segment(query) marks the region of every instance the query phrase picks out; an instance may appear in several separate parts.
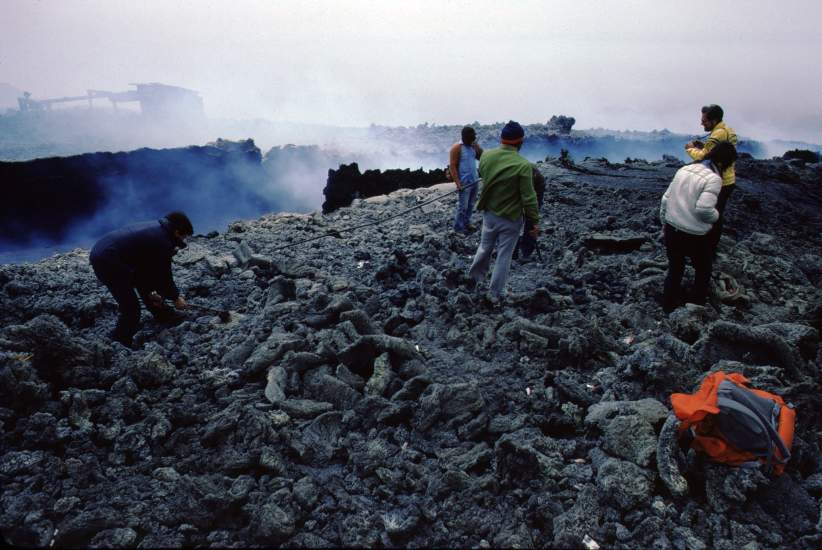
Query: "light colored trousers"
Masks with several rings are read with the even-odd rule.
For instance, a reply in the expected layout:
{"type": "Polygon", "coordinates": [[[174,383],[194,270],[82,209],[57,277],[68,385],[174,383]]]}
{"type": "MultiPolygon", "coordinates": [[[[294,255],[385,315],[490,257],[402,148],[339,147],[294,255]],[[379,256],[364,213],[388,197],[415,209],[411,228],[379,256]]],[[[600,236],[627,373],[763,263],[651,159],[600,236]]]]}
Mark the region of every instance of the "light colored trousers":
{"type": "Polygon", "coordinates": [[[469,276],[479,283],[483,280],[489,268],[492,251],[497,247],[497,255],[489,289],[489,293],[496,298],[500,298],[507,282],[512,257],[522,226],[522,216],[516,222],[501,217],[487,210],[483,215],[483,222],[480,243],[469,271],[469,276]]]}

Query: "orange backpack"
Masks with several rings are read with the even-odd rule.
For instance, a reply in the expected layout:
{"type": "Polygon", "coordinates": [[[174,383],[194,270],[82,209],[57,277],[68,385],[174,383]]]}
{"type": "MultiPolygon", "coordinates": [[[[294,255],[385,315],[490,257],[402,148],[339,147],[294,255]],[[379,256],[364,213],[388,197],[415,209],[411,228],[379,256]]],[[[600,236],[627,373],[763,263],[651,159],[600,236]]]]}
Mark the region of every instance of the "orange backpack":
{"type": "Polygon", "coordinates": [[[795,412],[792,405],[786,404],[780,396],[761,390],[750,388],[748,379],[738,373],[726,373],[719,371],[707,376],[694,394],[675,393],[671,395],[671,402],[677,418],[681,421],[680,435],[689,430],[693,436],[691,447],[708,455],[712,461],[738,466],[752,462],[764,463],[767,469],[777,475],[781,475],[789,458],[794,436],[795,412]]]}

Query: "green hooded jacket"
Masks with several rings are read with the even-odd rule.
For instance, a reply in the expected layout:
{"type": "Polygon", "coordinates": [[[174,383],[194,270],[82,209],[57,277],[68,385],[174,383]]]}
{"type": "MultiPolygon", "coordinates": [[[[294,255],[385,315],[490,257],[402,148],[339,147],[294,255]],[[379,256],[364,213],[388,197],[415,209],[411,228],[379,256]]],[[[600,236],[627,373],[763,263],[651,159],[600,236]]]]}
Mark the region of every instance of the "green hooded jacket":
{"type": "Polygon", "coordinates": [[[536,224],[539,220],[537,197],[533,185],[532,165],[512,146],[503,145],[498,148],[486,151],[480,156],[479,171],[483,181],[480,195],[477,205],[477,210],[490,211],[499,216],[514,221],[519,219],[522,214],[536,224]]]}

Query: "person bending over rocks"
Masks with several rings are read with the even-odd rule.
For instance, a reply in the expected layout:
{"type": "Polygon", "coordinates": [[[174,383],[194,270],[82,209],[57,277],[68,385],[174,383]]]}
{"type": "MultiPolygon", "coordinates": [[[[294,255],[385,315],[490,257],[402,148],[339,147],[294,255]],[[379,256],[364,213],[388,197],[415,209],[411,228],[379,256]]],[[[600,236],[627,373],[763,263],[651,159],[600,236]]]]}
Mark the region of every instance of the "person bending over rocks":
{"type": "Polygon", "coordinates": [[[481,156],[483,152],[476,139],[476,132],[472,127],[466,126],[461,130],[461,142],[456,143],[451,147],[449,155],[449,171],[458,191],[458,201],[455,214],[454,230],[459,233],[468,233],[474,230],[474,226],[470,222],[471,215],[478,192],[478,182],[477,161],[481,156]]]}
{"type": "Polygon", "coordinates": [[[680,298],[680,285],[684,272],[686,256],[691,259],[695,272],[693,295],[689,301],[703,306],[707,298],[712,266],[714,249],[711,232],[713,225],[718,219],[717,200],[722,188],[722,180],[720,176],[737,158],[736,148],[727,141],[714,146],[702,162],[684,166],[678,170],[662,198],[660,208],[660,219],[663,224],[664,239],[669,263],[663,294],[663,309],[667,314],[679,306],[680,298]]]}
{"type": "Polygon", "coordinates": [[[476,284],[481,282],[489,268],[492,251],[497,247],[497,254],[488,295],[489,301],[494,305],[499,305],[507,280],[513,252],[518,240],[523,215],[534,224],[530,234],[535,237],[539,234],[537,198],[533,184],[532,165],[519,153],[524,137],[524,130],[517,122],[509,121],[501,131],[501,147],[484,152],[480,160],[479,171],[483,181],[477,209],[484,211],[480,242],[468,275],[476,284]]]}
{"type": "MultiPolygon", "coordinates": [[[[726,125],[723,121],[724,111],[720,106],[714,104],[702,107],[701,123],[705,131],[711,132],[705,144],[699,141],[688,142],[685,146],[686,151],[694,161],[702,161],[714,147],[721,143],[728,143],[734,146],[738,144],[738,139],[733,129],[726,125]]],[[[721,172],[722,182],[722,187],[718,197],[716,208],[719,213],[719,217],[710,233],[711,241],[713,248],[712,255],[715,255],[720,238],[724,221],[724,212],[727,202],[735,188],[735,164],[732,163],[721,172]]]]}
{"type": "Polygon", "coordinates": [[[185,239],[193,234],[193,228],[189,219],[184,213],[175,211],[156,221],[133,224],[106,234],[95,244],[90,253],[90,262],[96,276],[108,289],[118,304],[119,314],[115,329],[110,334],[111,338],[129,348],[133,346],[133,337],[138,328],[141,310],[136,291],[148,309],[159,322],[171,324],[179,320],[171,308],[164,304],[164,299],[173,300],[176,309],[185,309],[187,304],[174,282],[171,270],[172,257],[178,249],[186,247],[185,239]]]}

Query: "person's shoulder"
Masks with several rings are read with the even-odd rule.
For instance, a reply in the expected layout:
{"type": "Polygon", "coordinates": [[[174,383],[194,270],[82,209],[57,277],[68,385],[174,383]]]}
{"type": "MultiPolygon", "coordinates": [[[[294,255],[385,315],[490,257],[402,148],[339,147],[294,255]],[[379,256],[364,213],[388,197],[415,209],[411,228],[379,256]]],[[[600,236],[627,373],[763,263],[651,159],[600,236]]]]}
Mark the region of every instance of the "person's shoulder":
{"type": "Polygon", "coordinates": [[[686,177],[701,176],[704,170],[708,170],[700,161],[695,163],[687,164],[678,169],[675,175],[675,177],[681,178],[686,177]]]}
{"type": "Polygon", "coordinates": [[[154,226],[160,227],[157,222],[148,221],[144,222],[137,222],[126,225],[110,233],[113,235],[123,236],[127,237],[141,234],[153,232],[154,226]]]}
{"type": "Polygon", "coordinates": [[[480,157],[480,161],[490,159],[500,155],[503,150],[500,148],[493,148],[484,150],[482,156],[480,157]]]}
{"type": "Polygon", "coordinates": [[[734,135],[734,131],[728,126],[724,122],[720,122],[712,131],[710,137],[719,139],[723,140],[728,139],[732,135],[734,135]]]}
{"type": "Polygon", "coordinates": [[[158,220],[141,222],[130,225],[125,228],[129,235],[147,241],[162,241],[167,240],[168,232],[158,220]]]}
{"type": "Polygon", "coordinates": [[[533,164],[524,157],[521,154],[517,153],[516,158],[519,168],[523,170],[527,170],[529,174],[533,172],[533,164]]]}
{"type": "Polygon", "coordinates": [[[129,226],[136,232],[140,232],[144,233],[151,234],[155,233],[159,231],[165,231],[162,225],[157,219],[152,221],[139,222],[129,226]]]}
{"type": "Polygon", "coordinates": [[[714,183],[719,182],[720,186],[722,182],[721,177],[712,170],[712,169],[701,162],[689,165],[682,168],[691,168],[689,172],[706,183],[714,183]]]}

